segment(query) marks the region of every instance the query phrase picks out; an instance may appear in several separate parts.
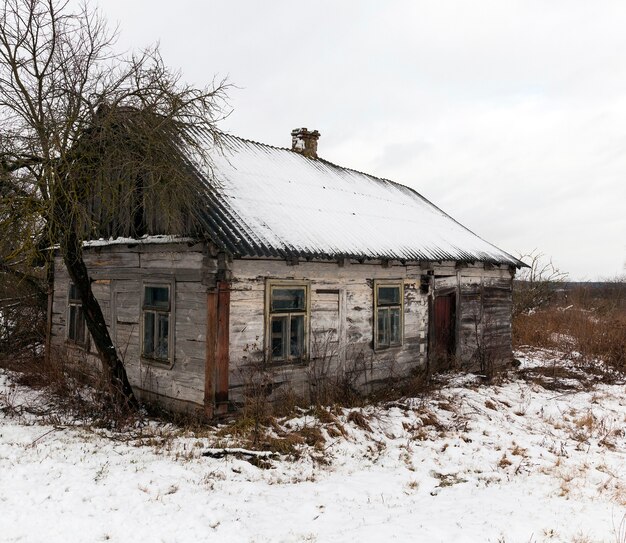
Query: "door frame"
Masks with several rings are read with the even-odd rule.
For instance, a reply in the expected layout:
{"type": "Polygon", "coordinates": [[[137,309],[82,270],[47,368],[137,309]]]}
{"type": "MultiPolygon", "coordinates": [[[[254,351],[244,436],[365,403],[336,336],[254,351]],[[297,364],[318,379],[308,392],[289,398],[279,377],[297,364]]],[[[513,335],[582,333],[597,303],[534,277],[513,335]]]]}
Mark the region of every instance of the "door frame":
{"type": "Polygon", "coordinates": [[[459,316],[460,312],[459,303],[459,290],[458,286],[454,286],[438,289],[434,289],[429,299],[428,352],[427,362],[429,371],[437,371],[436,346],[437,335],[435,317],[435,304],[437,298],[448,297],[452,299],[452,313],[450,321],[452,329],[453,341],[453,345],[450,351],[449,355],[458,358],[459,350],[459,316]]]}

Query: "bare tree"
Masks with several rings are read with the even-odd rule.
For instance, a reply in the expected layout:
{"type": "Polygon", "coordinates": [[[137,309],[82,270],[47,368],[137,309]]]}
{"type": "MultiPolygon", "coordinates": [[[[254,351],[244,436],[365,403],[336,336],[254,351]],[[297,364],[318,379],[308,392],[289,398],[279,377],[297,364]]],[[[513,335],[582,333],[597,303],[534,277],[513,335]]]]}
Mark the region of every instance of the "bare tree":
{"type": "Polygon", "coordinates": [[[544,254],[535,249],[528,254],[520,255],[519,259],[528,263],[529,268],[522,268],[515,279],[513,297],[513,313],[518,314],[539,308],[552,300],[555,293],[555,286],[567,279],[568,274],[560,270],[553,262],[551,258],[547,258],[544,254]]]}
{"type": "MultiPolygon", "coordinates": [[[[106,231],[110,235],[139,235],[163,230],[172,233],[193,231],[197,213],[192,202],[198,200],[197,190],[203,190],[190,175],[194,167],[210,168],[209,149],[219,144],[216,123],[224,115],[226,82],[217,80],[203,89],[182,84],[180,75],[165,68],[157,48],[151,48],[125,59],[114,51],[116,32],[110,32],[99,12],[84,4],[75,12],[66,0],[6,0],[0,10],[0,190],[12,198],[3,198],[0,220],[23,230],[12,246],[3,251],[1,264],[8,269],[43,248],[57,244],[70,277],[80,294],[87,326],[110,380],[115,396],[129,406],[137,405],[125,372],[109,333],[100,307],[92,291],[88,271],[83,258],[83,240],[106,231]],[[149,198],[152,203],[150,216],[144,203],[149,198]],[[126,217],[116,222],[112,218],[122,215],[126,217]]],[[[49,270],[51,259],[48,250],[46,259],[49,270]]]]}

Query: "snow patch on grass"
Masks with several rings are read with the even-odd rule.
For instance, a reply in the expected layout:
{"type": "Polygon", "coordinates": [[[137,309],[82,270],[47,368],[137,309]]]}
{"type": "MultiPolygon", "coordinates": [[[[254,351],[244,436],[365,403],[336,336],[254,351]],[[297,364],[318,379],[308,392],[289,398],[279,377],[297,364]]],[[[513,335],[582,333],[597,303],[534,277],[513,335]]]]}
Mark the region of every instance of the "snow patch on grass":
{"type": "Polygon", "coordinates": [[[72,425],[70,421],[45,417],[34,407],[45,405],[45,397],[39,392],[14,384],[11,373],[0,372],[0,530],[2,541],[155,541],[176,542],[218,540],[256,542],[417,540],[421,541],[522,542],[625,542],[618,533],[626,511],[626,388],[623,383],[587,382],[568,372],[576,361],[562,359],[555,353],[525,351],[516,354],[522,363],[519,371],[497,384],[485,386],[470,377],[458,376],[428,395],[360,409],[303,410],[295,416],[275,421],[274,437],[293,440],[281,455],[259,455],[264,461],[258,466],[238,450],[217,458],[205,457],[203,453],[242,445],[231,426],[194,433],[150,420],[123,433],[72,425]]]}

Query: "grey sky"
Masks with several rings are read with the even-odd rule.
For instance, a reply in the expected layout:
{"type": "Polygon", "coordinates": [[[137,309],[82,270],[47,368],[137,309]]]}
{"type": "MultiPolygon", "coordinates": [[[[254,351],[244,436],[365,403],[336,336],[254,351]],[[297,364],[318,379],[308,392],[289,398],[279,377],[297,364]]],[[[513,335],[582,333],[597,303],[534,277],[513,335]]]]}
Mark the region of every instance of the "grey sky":
{"type": "Polygon", "coordinates": [[[283,147],[290,146],[290,130],[298,125],[321,131],[319,155],[338,164],[388,178],[413,187],[483,238],[514,254],[538,248],[574,279],[596,279],[624,273],[626,242],[626,2],[551,1],[309,1],[219,1],[101,0],[100,7],[111,23],[120,22],[120,49],[138,48],[159,41],[167,64],[181,70],[186,81],[204,85],[217,73],[239,87],[229,93],[233,113],[221,126],[236,135],[283,147]]]}

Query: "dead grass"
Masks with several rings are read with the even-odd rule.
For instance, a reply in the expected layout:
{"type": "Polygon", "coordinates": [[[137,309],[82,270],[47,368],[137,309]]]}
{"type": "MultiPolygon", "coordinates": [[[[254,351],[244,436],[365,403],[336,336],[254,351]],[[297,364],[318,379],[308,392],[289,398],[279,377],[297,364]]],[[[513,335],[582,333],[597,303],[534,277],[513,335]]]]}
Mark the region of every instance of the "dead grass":
{"type": "Polygon", "coordinates": [[[371,433],[372,429],[367,419],[366,415],[364,415],[362,411],[358,410],[352,410],[349,414],[346,421],[353,423],[358,427],[371,433]]]}
{"type": "Polygon", "coordinates": [[[626,514],[624,514],[620,520],[613,522],[613,530],[615,538],[615,543],[626,543],[626,514]]]}
{"type": "MultiPolygon", "coordinates": [[[[594,370],[596,377],[611,383],[615,378],[614,369],[621,373],[626,372],[626,313],[621,307],[603,310],[572,305],[564,307],[552,306],[526,314],[515,315],[513,322],[514,347],[530,346],[557,350],[577,356],[581,365],[600,359],[604,364],[604,369],[595,365],[594,370]]],[[[553,372],[565,371],[554,366],[553,372]]],[[[553,378],[563,377],[554,373],[553,378]]]]}
{"type": "Polygon", "coordinates": [[[497,407],[495,403],[492,401],[488,399],[485,402],[485,407],[489,409],[497,411],[497,407]]]}
{"type": "Polygon", "coordinates": [[[0,366],[12,371],[16,384],[26,386],[42,392],[46,399],[46,406],[25,406],[30,413],[42,416],[44,421],[54,424],[60,424],[63,418],[71,419],[73,424],[111,429],[123,429],[129,426],[135,426],[143,418],[141,413],[119,404],[116,400],[109,383],[103,375],[86,370],[88,366],[77,361],[72,361],[60,353],[54,353],[47,362],[43,356],[26,357],[22,354],[19,358],[4,357],[0,358],[0,366]]]}
{"type": "Polygon", "coordinates": [[[511,465],[512,465],[512,461],[507,457],[505,452],[498,462],[498,467],[499,467],[503,469],[511,465]]]}
{"type": "Polygon", "coordinates": [[[444,432],[447,428],[445,424],[440,421],[436,414],[431,411],[428,411],[419,415],[424,427],[431,427],[435,430],[439,432],[444,432]]]}
{"type": "Polygon", "coordinates": [[[292,433],[290,434],[286,434],[282,437],[265,436],[261,442],[261,449],[277,453],[282,455],[299,457],[299,449],[305,442],[305,438],[298,433],[292,433]]]}
{"type": "Polygon", "coordinates": [[[452,486],[456,484],[466,483],[468,481],[461,477],[460,477],[458,473],[446,474],[433,471],[430,473],[432,477],[440,481],[438,485],[439,487],[443,488],[452,486]]]}

